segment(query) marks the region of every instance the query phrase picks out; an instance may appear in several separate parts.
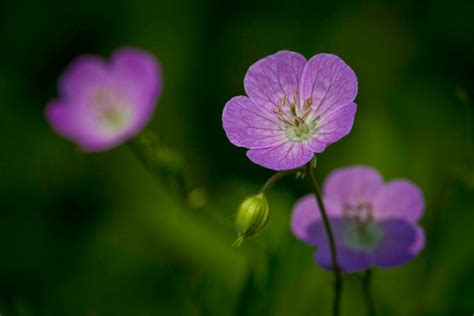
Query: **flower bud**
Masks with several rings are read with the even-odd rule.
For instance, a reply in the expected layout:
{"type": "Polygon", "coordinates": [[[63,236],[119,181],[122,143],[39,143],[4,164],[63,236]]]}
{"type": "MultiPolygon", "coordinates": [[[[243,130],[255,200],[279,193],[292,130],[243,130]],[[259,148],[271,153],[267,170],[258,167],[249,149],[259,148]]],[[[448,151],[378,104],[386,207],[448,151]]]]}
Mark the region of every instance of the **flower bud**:
{"type": "Polygon", "coordinates": [[[267,200],[263,193],[246,198],[242,203],[236,215],[236,219],[235,224],[238,237],[233,246],[237,248],[243,241],[245,239],[257,233],[263,229],[269,218],[269,208],[267,200]]]}

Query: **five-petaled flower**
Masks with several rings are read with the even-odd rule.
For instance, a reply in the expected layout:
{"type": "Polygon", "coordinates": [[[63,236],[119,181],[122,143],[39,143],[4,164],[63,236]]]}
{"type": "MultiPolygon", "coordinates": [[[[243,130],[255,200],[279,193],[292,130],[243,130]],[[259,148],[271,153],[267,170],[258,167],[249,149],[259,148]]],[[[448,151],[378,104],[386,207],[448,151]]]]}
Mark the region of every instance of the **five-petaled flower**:
{"type": "MultiPolygon", "coordinates": [[[[336,170],[329,175],[323,186],[323,198],[334,233],[339,266],[343,272],[355,272],[374,267],[390,267],[403,264],[416,256],[424,247],[425,237],[423,228],[417,224],[424,211],[424,202],[423,195],[419,188],[407,180],[397,179],[384,184],[382,178],[378,172],[368,167],[359,166],[343,168],[336,170]]],[[[325,269],[332,269],[329,245],[316,201],[311,194],[300,199],[294,207],[291,223],[293,233],[301,240],[309,244],[318,246],[315,258],[316,262],[325,269]]]]}
{"type": "Polygon", "coordinates": [[[110,149],[139,133],[152,117],[156,102],[162,88],[161,71],[157,62],[153,56],[142,50],[130,48],[123,48],[113,54],[109,64],[97,56],[89,55],[81,56],[71,63],[59,80],[60,97],[50,102],[46,109],[46,118],[55,130],[62,135],[78,144],[83,151],[101,151],[110,149]]]}
{"type": "Polygon", "coordinates": [[[226,103],[222,116],[223,126],[230,141],[236,146],[248,148],[247,155],[254,163],[273,170],[285,170],[299,167],[310,161],[314,154],[323,152],[327,146],[337,141],[349,133],[352,127],[356,110],[355,98],[357,93],[357,79],[353,71],[338,56],[330,54],[317,54],[308,61],[300,54],[288,51],[281,51],[257,61],[249,69],[244,80],[244,85],[247,96],[236,96],[226,103]]]}

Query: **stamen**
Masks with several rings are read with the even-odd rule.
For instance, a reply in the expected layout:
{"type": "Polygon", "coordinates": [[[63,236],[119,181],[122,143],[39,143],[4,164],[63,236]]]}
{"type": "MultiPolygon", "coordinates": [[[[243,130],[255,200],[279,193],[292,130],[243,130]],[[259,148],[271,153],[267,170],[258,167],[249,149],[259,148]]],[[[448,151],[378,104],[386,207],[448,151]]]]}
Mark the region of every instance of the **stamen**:
{"type": "Polygon", "coordinates": [[[295,116],[297,116],[296,109],[296,107],[294,103],[291,103],[290,105],[290,109],[291,113],[295,116]]]}
{"type": "Polygon", "coordinates": [[[282,101],[281,104],[283,108],[284,104],[285,106],[288,100],[288,97],[285,95],[281,100],[282,101]]]}
{"type": "Polygon", "coordinates": [[[314,132],[316,131],[316,122],[310,115],[311,112],[310,107],[312,103],[312,99],[310,98],[304,101],[304,105],[300,105],[302,103],[299,99],[299,93],[297,89],[296,93],[289,98],[287,95],[282,96],[278,101],[276,107],[270,111],[276,115],[281,128],[285,131],[286,136],[291,140],[300,142],[309,140],[314,132]]]}
{"type": "Polygon", "coordinates": [[[310,108],[309,110],[308,108],[303,115],[302,118],[303,120],[307,118],[307,117],[311,112],[310,108]]]}
{"type": "Polygon", "coordinates": [[[299,105],[299,88],[296,88],[295,93],[293,97],[294,97],[294,101],[299,108],[300,103],[299,105]]]}
{"type": "Polygon", "coordinates": [[[287,119],[287,118],[280,116],[279,115],[278,120],[279,120],[284,123],[291,126],[295,126],[295,124],[287,119]]]}

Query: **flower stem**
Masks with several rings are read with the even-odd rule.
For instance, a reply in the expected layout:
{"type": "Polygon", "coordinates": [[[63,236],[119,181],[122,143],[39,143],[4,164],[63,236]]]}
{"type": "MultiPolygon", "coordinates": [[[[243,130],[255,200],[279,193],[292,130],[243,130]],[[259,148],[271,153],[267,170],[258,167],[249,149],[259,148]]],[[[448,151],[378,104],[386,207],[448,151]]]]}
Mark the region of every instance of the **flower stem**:
{"type": "Polygon", "coordinates": [[[139,141],[134,139],[127,143],[129,148],[138,161],[142,166],[152,177],[156,182],[165,184],[168,190],[180,200],[185,202],[188,194],[181,171],[176,168],[168,168],[168,161],[161,161],[151,154],[156,152],[156,148],[155,148],[149,144],[143,144],[139,141]]]}
{"type": "Polygon", "coordinates": [[[364,296],[365,301],[367,306],[368,315],[371,316],[375,316],[376,314],[375,307],[371,294],[370,286],[370,282],[372,277],[372,270],[368,269],[364,274],[362,281],[364,296]]]}
{"type": "Polygon", "coordinates": [[[341,273],[337,259],[336,249],[334,237],[329,221],[326,210],[324,206],[318,185],[313,173],[313,165],[310,161],[306,166],[306,178],[310,187],[314,194],[316,198],[317,203],[319,207],[321,215],[327,235],[329,243],[334,274],[335,279],[334,286],[333,314],[335,316],[339,316],[341,294],[342,292],[342,280],[341,273]]]}
{"type": "Polygon", "coordinates": [[[299,171],[298,169],[292,169],[294,170],[290,170],[280,171],[271,176],[265,183],[262,187],[260,191],[261,194],[266,194],[267,191],[271,189],[271,188],[275,183],[276,182],[282,178],[288,175],[295,173],[299,171]]]}

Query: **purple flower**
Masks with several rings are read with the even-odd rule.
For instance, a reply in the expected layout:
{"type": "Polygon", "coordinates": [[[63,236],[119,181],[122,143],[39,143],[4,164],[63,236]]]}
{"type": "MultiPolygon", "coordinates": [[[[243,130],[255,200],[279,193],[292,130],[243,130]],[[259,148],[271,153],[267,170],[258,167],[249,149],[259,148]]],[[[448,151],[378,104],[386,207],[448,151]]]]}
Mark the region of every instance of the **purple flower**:
{"type": "Polygon", "coordinates": [[[161,72],[158,64],[154,57],[145,51],[131,48],[123,48],[113,54],[109,63],[96,56],[90,55],[81,56],[72,62],[59,80],[60,97],[49,102],[46,109],[46,119],[58,133],[78,144],[83,151],[102,151],[110,149],[130,138],[140,132],[152,117],[156,102],[162,88],[161,72]]]}
{"type": "Polygon", "coordinates": [[[355,98],[357,93],[357,79],[353,71],[338,56],[329,54],[317,54],[308,61],[300,54],[288,51],[281,51],[257,61],[249,68],[244,80],[244,85],[247,96],[237,96],[228,101],[223,112],[223,126],[230,141],[236,146],[248,148],[247,156],[255,163],[264,167],[275,170],[295,169],[310,161],[314,154],[323,152],[327,146],[337,141],[349,133],[352,127],[356,110],[355,98]]]}
{"type": "MultiPolygon", "coordinates": [[[[390,267],[400,265],[415,257],[424,247],[425,237],[423,228],[417,224],[424,211],[424,203],[423,194],[417,186],[407,180],[397,179],[384,184],[381,175],[372,168],[359,166],[338,169],[330,174],[323,185],[323,199],[334,234],[338,259],[341,270],[345,272],[355,272],[374,267],[390,267]]],[[[293,233],[301,240],[309,244],[318,246],[315,258],[316,262],[325,269],[332,269],[332,263],[328,242],[316,201],[312,194],[302,198],[295,204],[292,216],[291,225],[293,233]]]]}

